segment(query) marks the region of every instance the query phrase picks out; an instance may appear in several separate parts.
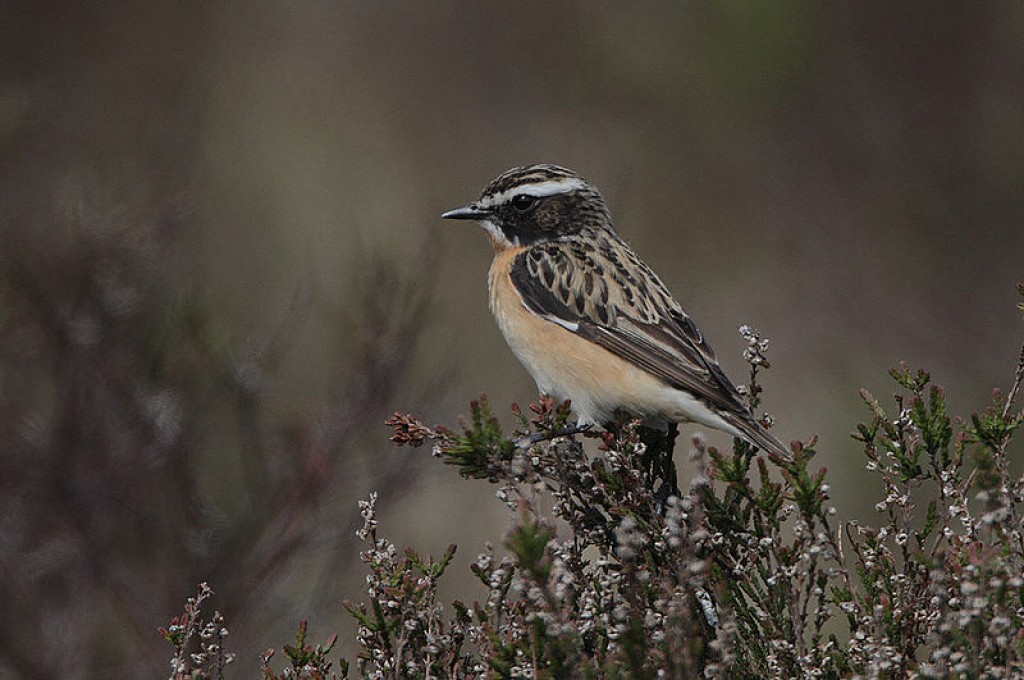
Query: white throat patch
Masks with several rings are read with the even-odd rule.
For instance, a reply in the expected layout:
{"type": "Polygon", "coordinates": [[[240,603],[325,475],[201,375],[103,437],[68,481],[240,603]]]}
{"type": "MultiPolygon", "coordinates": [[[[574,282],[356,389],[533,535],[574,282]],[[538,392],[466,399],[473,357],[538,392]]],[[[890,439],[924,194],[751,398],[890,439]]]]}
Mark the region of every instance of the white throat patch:
{"type": "Polygon", "coordinates": [[[478,224],[484,228],[490,236],[496,247],[513,247],[519,245],[518,239],[511,240],[494,222],[489,219],[478,220],[478,224]]]}

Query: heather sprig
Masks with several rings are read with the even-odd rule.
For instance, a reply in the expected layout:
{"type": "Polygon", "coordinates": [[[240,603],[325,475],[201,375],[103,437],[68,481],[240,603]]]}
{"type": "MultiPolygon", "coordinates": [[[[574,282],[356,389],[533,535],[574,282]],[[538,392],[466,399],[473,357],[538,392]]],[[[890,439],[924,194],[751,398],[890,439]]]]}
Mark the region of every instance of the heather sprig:
{"type": "Polygon", "coordinates": [[[196,595],[187,598],[182,615],[173,617],[167,627],[159,627],[158,631],[167,643],[173,647],[174,653],[171,662],[170,680],[183,680],[194,678],[217,680],[224,678],[224,668],[235,660],[235,655],[224,650],[224,640],[228,635],[223,616],[217,611],[207,618],[203,616],[203,606],[213,595],[212,589],[205,582],[198,585],[196,595]]]}

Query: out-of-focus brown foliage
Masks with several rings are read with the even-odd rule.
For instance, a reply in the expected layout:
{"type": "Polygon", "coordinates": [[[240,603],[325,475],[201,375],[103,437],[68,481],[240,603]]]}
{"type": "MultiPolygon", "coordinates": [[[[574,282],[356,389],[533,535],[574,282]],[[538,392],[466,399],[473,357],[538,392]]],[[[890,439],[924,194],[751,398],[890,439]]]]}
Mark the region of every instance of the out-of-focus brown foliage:
{"type": "MultiPolygon", "coordinates": [[[[731,372],[740,364],[731,329],[748,321],[773,338],[772,403],[783,439],[821,434],[821,457],[850,472],[857,448],[846,432],[865,371],[903,359],[926,366],[968,404],[995,382],[1017,339],[1003,313],[1024,247],[1019,169],[1024,166],[1023,10],[1016,5],[738,3],[636,7],[610,2],[241,2],[237,0],[82,4],[16,0],[0,4],[0,597],[0,671],[35,677],[80,677],[88,673],[153,674],[166,660],[151,632],[202,579],[215,589],[238,648],[292,631],[304,600],[343,617],[321,586],[341,582],[355,519],[352,500],[373,489],[415,501],[431,487],[410,485],[413,467],[376,438],[378,423],[399,407],[443,421],[470,395],[486,390],[497,403],[532,398],[533,387],[496,334],[484,304],[485,239],[467,228],[444,227],[432,216],[473,196],[483,181],[510,165],[548,160],[574,167],[604,189],[622,232],[693,313],[731,372]]],[[[469,493],[431,495],[475,514],[467,532],[488,524],[469,493]]],[[[420,507],[395,539],[419,536],[437,517],[420,507]]]]}
{"type": "Polygon", "coordinates": [[[136,674],[152,668],[145,634],[199,577],[222,584],[223,610],[237,612],[244,620],[275,615],[267,603],[295,567],[309,573],[327,533],[335,547],[333,567],[341,564],[356,518],[354,508],[331,513],[327,531],[315,521],[324,499],[367,476],[392,495],[404,487],[416,466],[363,455],[356,447],[364,422],[380,422],[413,356],[414,328],[422,318],[405,298],[410,314],[392,315],[388,297],[413,294],[398,281],[351,305],[372,333],[349,349],[359,354],[338,398],[317,421],[306,415],[284,420],[266,414],[281,355],[302,324],[284,326],[267,341],[240,350],[217,340],[220,329],[152,256],[156,248],[144,232],[137,243],[90,241],[52,262],[25,261],[23,252],[10,247],[4,251],[4,393],[0,408],[3,454],[0,487],[3,546],[0,595],[4,600],[2,658],[7,670],[26,677],[79,677],[94,671],[106,648],[136,674]],[[40,654],[40,646],[54,645],[59,654],[40,654]]]}

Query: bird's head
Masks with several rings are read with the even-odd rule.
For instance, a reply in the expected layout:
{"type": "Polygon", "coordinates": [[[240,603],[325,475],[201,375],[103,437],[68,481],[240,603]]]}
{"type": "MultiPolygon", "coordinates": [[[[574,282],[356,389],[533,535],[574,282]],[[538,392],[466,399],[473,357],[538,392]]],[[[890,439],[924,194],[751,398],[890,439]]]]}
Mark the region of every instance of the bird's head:
{"type": "Polygon", "coordinates": [[[444,213],[442,217],[450,219],[469,219],[478,221],[488,232],[496,248],[531,245],[546,241],[565,239],[586,230],[613,229],[610,215],[599,190],[574,172],[558,165],[538,164],[513,168],[501,174],[489,183],[476,201],[444,213]]]}

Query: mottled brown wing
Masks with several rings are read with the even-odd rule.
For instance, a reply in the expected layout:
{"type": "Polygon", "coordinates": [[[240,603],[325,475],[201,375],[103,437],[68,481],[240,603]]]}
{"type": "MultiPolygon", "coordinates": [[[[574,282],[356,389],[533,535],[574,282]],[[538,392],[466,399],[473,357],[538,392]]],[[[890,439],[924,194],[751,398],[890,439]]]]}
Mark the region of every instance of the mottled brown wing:
{"type": "Polygon", "coordinates": [[[539,244],[517,256],[510,273],[511,280],[529,308],[535,312],[656,376],[672,386],[690,392],[716,410],[746,415],[748,411],[734,386],[720,369],[714,354],[696,327],[653,272],[622,242],[611,237],[539,244]]]}

